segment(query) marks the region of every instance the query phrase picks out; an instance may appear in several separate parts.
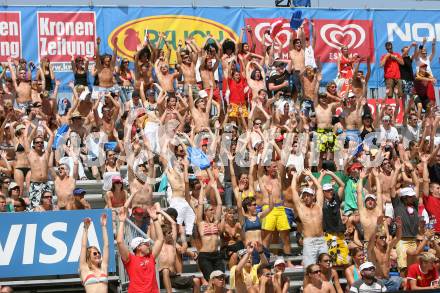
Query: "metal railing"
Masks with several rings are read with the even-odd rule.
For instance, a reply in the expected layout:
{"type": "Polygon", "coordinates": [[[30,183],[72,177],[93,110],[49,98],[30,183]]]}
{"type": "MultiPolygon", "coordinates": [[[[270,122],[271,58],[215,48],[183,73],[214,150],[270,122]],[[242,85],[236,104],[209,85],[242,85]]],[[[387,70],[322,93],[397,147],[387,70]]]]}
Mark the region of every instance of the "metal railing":
{"type": "MultiPolygon", "coordinates": [[[[128,248],[130,247],[130,243],[132,239],[136,237],[140,237],[147,238],[148,236],[138,227],[129,219],[127,219],[124,224],[125,225],[124,230],[124,241],[128,248]]],[[[130,281],[127,273],[125,269],[122,260],[117,252],[117,261],[118,267],[117,269],[120,280],[120,286],[119,291],[120,293],[127,292],[128,286],[130,281]]],[[[156,277],[158,284],[160,290],[160,285],[158,263],[156,258],[156,277]]],[[[116,221],[116,230],[117,232],[120,224],[119,221],[116,221]]]]}

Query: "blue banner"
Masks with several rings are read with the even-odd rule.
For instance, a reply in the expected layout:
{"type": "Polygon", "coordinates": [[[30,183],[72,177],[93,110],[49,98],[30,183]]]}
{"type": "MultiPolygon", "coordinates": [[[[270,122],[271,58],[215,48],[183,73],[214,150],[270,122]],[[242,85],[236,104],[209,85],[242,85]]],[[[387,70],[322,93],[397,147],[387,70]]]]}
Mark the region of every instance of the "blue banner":
{"type": "Polygon", "coordinates": [[[80,249],[83,230],[83,218],[91,217],[92,221],[89,229],[88,240],[90,246],[96,246],[101,252],[103,243],[102,230],[99,219],[104,211],[107,215],[107,231],[109,239],[109,272],[115,272],[115,257],[111,216],[111,210],[89,210],[17,213],[0,213],[0,279],[18,277],[78,274],[80,249]]]}
{"type": "MultiPolygon", "coordinates": [[[[371,59],[372,71],[370,87],[384,87],[383,70],[379,65],[380,58],[385,52],[384,44],[387,40],[393,42],[395,52],[400,52],[402,47],[407,46],[414,42],[421,43],[425,36],[428,40],[428,55],[431,50],[430,42],[435,37],[440,38],[440,14],[436,11],[392,10],[340,10],[297,8],[183,8],[99,7],[17,7],[11,6],[5,8],[0,14],[0,61],[5,62],[8,55],[15,57],[23,56],[38,63],[41,57],[47,56],[55,66],[57,78],[62,78],[63,84],[73,79],[73,75],[70,71],[70,55],[88,55],[91,60],[95,54],[93,44],[97,35],[102,39],[100,53],[111,53],[115,48],[121,57],[132,59],[137,49],[147,37],[156,45],[160,32],[164,32],[172,50],[176,49],[180,40],[184,41],[188,37],[194,37],[198,44],[202,45],[207,34],[212,34],[219,42],[228,37],[237,40],[243,26],[250,25],[254,31],[245,33],[245,40],[257,42],[257,52],[263,53],[263,43],[267,45],[272,43],[273,39],[279,39],[282,53],[286,58],[289,43],[292,41],[290,23],[293,13],[301,11],[301,17],[305,20],[313,20],[314,28],[309,21],[304,22],[306,31],[312,39],[312,33],[315,29],[316,41],[315,56],[319,56],[324,65],[323,72],[325,81],[334,79],[337,74],[336,59],[342,45],[347,45],[350,52],[359,54],[364,59],[360,69],[365,71],[366,56],[371,59]]],[[[440,76],[438,61],[435,57],[432,66],[434,76],[440,76]]],[[[175,53],[171,55],[173,63],[175,53]]],[[[157,45],[162,48],[163,43],[157,45]]]]}

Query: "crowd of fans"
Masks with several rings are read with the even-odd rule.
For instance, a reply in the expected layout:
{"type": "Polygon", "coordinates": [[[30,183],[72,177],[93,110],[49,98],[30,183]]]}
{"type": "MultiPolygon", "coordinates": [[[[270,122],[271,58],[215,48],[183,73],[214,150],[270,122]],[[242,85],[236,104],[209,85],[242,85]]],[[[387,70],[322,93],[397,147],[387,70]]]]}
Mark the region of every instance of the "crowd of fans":
{"type": "MultiPolygon", "coordinates": [[[[203,289],[209,292],[287,292],[290,280],[282,273],[293,266],[292,242],[300,245],[304,272],[303,292],[376,292],[438,288],[440,216],[440,145],[436,135],[440,117],[435,101],[435,79],[432,74],[436,39],[428,55],[427,42],[408,44],[397,53],[390,42],[386,43],[387,54],[381,57],[387,97],[396,100],[393,108],[380,99],[373,108],[367,104],[371,57],[354,54],[344,45],[340,50],[337,76],[322,76],[320,58],[314,54],[315,34],[305,35],[303,26],[293,33],[288,59],[282,59],[278,41],[264,48],[264,55],[257,55],[251,27],[244,27],[238,42],[227,38],[220,43],[210,35],[200,48],[192,37],[181,41],[173,52],[163,33],[155,44],[147,37],[132,61],[119,58],[117,53],[100,55],[100,38],[96,43],[96,56],[72,56],[71,98],[58,93],[61,85],[48,58],[43,58],[38,66],[24,59],[10,59],[2,65],[0,95],[1,111],[0,152],[0,212],[21,212],[87,209],[93,208],[85,198],[86,191],[76,186],[82,180],[102,180],[106,206],[113,210],[119,253],[130,277],[129,292],[158,292],[154,266],[157,258],[162,288],[193,288],[195,293],[203,289]],[[134,238],[128,248],[124,243],[124,223],[128,218],[150,238],[134,238]],[[196,260],[204,277],[184,275],[183,262],[188,259],[196,260]],[[162,209],[155,198],[157,191],[165,194],[169,208],[162,209]],[[403,111],[403,122],[397,126],[396,117],[403,111]],[[170,64],[171,55],[176,54],[177,64],[170,64]],[[347,279],[341,286],[339,277],[347,279]]],[[[91,292],[106,292],[108,252],[86,247],[85,236],[80,261],[80,273],[84,286],[91,292]]],[[[87,230],[90,222],[87,218],[83,229],[87,230]]]]}

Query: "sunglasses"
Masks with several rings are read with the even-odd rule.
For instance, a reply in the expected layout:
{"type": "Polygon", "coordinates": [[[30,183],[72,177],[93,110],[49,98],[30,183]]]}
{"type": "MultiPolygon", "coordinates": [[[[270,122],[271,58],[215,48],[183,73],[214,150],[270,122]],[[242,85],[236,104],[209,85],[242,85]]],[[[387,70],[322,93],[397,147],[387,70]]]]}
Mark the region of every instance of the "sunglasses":
{"type": "Polygon", "coordinates": [[[331,263],[331,260],[329,259],[325,259],[327,260],[322,260],[323,263],[331,263]]]}
{"type": "Polygon", "coordinates": [[[375,270],[375,267],[372,267],[368,268],[363,269],[369,271],[375,270]]]}
{"type": "Polygon", "coordinates": [[[34,144],[44,144],[44,142],[42,141],[35,141],[34,144]]]}
{"type": "Polygon", "coordinates": [[[45,196],[42,198],[51,199],[54,197],[50,196],[45,196]]]}
{"type": "Polygon", "coordinates": [[[102,254],[98,251],[95,251],[91,254],[94,256],[100,255],[99,256],[102,254]]]}
{"type": "Polygon", "coordinates": [[[315,270],[317,271],[312,271],[311,274],[316,274],[321,273],[321,270],[315,270]]]}

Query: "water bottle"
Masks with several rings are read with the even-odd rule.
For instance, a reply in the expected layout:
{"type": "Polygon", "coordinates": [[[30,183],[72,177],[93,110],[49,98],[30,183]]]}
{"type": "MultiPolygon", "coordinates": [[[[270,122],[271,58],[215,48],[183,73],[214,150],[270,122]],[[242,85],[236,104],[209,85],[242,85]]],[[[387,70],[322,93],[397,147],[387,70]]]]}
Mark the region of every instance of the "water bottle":
{"type": "Polygon", "coordinates": [[[9,212],[15,212],[14,203],[12,200],[11,202],[9,202],[6,206],[6,211],[9,212]]]}

